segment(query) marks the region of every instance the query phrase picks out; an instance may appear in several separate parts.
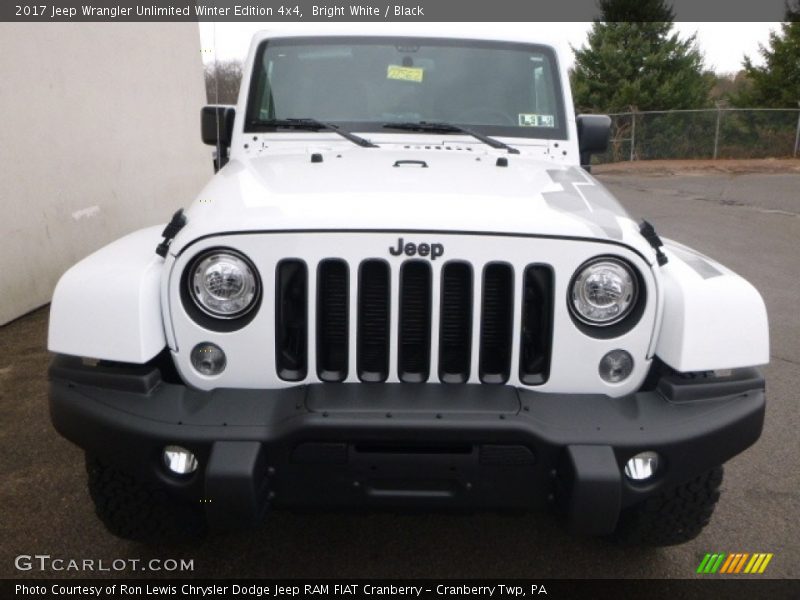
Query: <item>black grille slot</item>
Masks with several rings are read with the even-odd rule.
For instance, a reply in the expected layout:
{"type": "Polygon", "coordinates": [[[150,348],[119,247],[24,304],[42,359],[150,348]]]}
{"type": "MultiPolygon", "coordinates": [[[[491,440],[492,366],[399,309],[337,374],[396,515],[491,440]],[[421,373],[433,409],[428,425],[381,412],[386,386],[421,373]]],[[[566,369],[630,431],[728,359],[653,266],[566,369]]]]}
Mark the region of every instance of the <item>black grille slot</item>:
{"type": "Polygon", "coordinates": [[[480,335],[480,380],[484,383],[504,383],[509,379],[512,340],[513,316],[513,272],[510,265],[502,263],[492,263],[484,269],[481,328],[480,335]]]}
{"type": "Polygon", "coordinates": [[[543,265],[529,265],[525,271],[523,285],[522,319],[520,345],[520,381],[527,385],[537,385],[545,383],[549,376],[552,339],[553,304],[553,273],[551,268],[543,265]]]}
{"type": "Polygon", "coordinates": [[[470,372],[472,326],[472,302],[473,294],[472,269],[466,262],[450,262],[443,267],[442,274],[440,321],[439,378],[444,383],[463,383],[468,380],[470,372]]]}
{"type": "Polygon", "coordinates": [[[348,300],[348,266],[342,259],[328,259],[321,262],[318,268],[317,299],[317,371],[320,381],[339,382],[346,378],[348,366],[348,335],[349,331],[348,314],[349,309],[348,300]]]}
{"type": "Polygon", "coordinates": [[[398,374],[400,380],[406,382],[426,382],[429,376],[430,362],[431,299],[431,268],[429,263],[422,261],[407,261],[402,266],[400,276],[400,293],[398,339],[398,374]]]}
{"type": "Polygon", "coordinates": [[[390,273],[388,264],[381,260],[374,259],[361,262],[359,277],[358,312],[358,337],[357,360],[358,377],[365,382],[384,382],[388,376],[389,360],[390,317],[390,273]]]}
{"type": "Polygon", "coordinates": [[[275,337],[276,343],[276,368],[279,378],[290,381],[299,381],[305,379],[307,372],[307,332],[308,328],[307,309],[307,267],[303,261],[296,259],[287,259],[279,262],[276,271],[275,337]]]}

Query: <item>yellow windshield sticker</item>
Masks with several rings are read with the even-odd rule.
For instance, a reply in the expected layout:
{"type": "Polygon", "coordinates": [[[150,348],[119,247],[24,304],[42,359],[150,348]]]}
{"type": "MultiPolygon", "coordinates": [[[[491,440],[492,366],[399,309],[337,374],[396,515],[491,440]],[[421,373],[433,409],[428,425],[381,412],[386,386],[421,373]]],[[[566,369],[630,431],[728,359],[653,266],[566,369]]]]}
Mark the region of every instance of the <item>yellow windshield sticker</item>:
{"type": "Polygon", "coordinates": [[[424,69],[415,67],[407,67],[396,65],[389,65],[387,71],[387,78],[390,79],[415,82],[421,83],[423,81],[424,69]]]}
{"type": "Polygon", "coordinates": [[[555,127],[554,115],[527,113],[519,113],[518,117],[519,119],[519,126],[524,127],[555,127]]]}

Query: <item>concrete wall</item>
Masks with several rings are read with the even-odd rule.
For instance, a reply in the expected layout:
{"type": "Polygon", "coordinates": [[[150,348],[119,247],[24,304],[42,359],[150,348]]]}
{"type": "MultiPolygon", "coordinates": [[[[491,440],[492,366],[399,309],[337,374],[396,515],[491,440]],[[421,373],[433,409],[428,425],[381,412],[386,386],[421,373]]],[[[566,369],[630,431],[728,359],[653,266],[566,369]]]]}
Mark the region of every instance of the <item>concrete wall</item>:
{"type": "Polygon", "coordinates": [[[1,23],[0,28],[0,260],[0,325],[48,302],[59,276],[78,260],[121,235],[149,225],[165,222],[177,208],[188,205],[212,173],[210,150],[200,142],[199,113],[205,99],[198,27],[192,23],[85,23],[65,24],[1,23]]]}

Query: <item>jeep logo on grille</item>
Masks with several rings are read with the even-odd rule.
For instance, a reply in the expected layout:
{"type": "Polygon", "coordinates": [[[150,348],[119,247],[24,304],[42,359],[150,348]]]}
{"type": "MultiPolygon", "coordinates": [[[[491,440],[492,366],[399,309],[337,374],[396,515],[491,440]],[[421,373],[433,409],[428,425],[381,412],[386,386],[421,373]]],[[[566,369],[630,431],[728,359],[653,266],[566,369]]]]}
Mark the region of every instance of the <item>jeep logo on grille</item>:
{"type": "Polygon", "coordinates": [[[389,246],[390,255],[397,256],[404,254],[408,256],[413,256],[417,255],[422,257],[426,257],[430,256],[431,260],[437,260],[435,259],[444,255],[444,246],[439,243],[422,243],[416,244],[411,242],[405,243],[402,237],[397,240],[396,247],[389,246]]]}

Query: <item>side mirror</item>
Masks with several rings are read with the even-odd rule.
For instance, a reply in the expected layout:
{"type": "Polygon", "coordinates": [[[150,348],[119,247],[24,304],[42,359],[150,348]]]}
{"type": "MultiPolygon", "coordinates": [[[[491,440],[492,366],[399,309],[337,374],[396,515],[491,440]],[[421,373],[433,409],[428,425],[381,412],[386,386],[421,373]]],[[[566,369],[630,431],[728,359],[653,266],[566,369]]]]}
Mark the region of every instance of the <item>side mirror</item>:
{"type": "Polygon", "coordinates": [[[233,134],[235,111],[234,107],[213,105],[203,107],[201,114],[201,131],[202,141],[208,145],[216,146],[217,150],[214,160],[215,173],[228,162],[228,150],[231,144],[233,134]]]}
{"type": "Polygon", "coordinates": [[[607,150],[611,132],[611,118],[606,115],[578,115],[576,119],[580,158],[581,165],[588,171],[592,170],[590,169],[591,155],[605,152],[607,150]]]}

